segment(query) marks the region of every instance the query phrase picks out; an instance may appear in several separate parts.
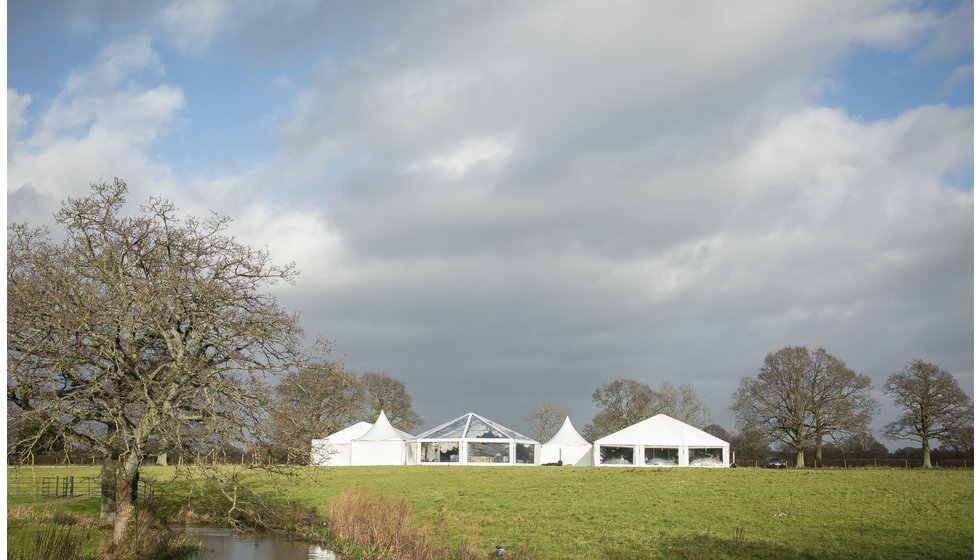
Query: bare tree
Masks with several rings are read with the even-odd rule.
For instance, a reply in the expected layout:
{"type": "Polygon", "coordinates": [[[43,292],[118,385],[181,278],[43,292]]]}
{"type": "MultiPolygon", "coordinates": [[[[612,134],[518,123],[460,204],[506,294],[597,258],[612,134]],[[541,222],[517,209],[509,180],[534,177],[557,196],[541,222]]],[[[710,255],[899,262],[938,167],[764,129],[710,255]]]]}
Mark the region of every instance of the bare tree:
{"type": "Polygon", "coordinates": [[[327,361],[285,373],[275,387],[275,405],[272,413],[275,447],[277,455],[288,463],[308,462],[311,439],[322,438],[361,418],[364,395],[364,388],[355,375],[346,371],[343,366],[335,362],[327,361]]]}
{"type": "Polygon", "coordinates": [[[410,431],[421,424],[422,420],[412,407],[412,400],[404,384],[400,381],[383,373],[369,373],[362,374],[360,381],[365,391],[365,408],[369,418],[376,418],[383,409],[392,426],[403,431],[410,431]]]}
{"type": "Polygon", "coordinates": [[[806,385],[807,371],[809,367],[809,353],[804,347],[788,348],[768,354],[757,378],[743,378],[733,396],[734,403],[731,407],[737,419],[737,427],[744,432],[761,433],[774,440],[785,443],[797,453],[797,466],[802,467],[804,463],[804,450],[814,435],[809,419],[809,395],[806,385]]]}
{"type": "Polygon", "coordinates": [[[602,385],[593,392],[593,401],[601,408],[600,412],[593,417],[592,423],[586,426],[583,431],[586,438],[592,441],[646,419],[656,414],[655,392],[647,385],[632,379],[621,379],[610,383],[602,385]]]}
{"type": "Polygon", "coordinates": [[[552,437],[557,431],[564,421],[568,414],[566,409],[559,408],[549,403],[543,403],[534,407],[529,413],[522,415],[521,419],[533,426],[529,434],[531,438],[543,443],[552,437]]]}
{"type": "Polygon", "coordinates": [[[960,429],[973,423],[973,404],[969,396],[962,390],[954,377],[937,365],[917,359],[907,363],[903,372],[890,375],[884,387],[885,393],[893,397],[895,404],[905,411],[898,419],[886,425],[883,433],[887,437],[921,442],[923,468],[932,467],[930,441],[934,439],[945,442],[952,442],[961,434],[960,429]]]}
{"type": "Polygon", "coordinates": [[[733,396],[732,409],[743,431],[760,433],[786,445],[796,453],[796,467],[804,467],[804,450],[812,444],[816,449],[816,463],[821,462],[823,438],[829,436],[837,438],[864,430],[878,405],[868,394],[871,387],[869,379],[848,369],[843,362],[820,348],[812,352],[804,346],[784,348],[767,355],[757,378],[743,378],[733,396]]]}
{"type": "Polygon", "coordinates": [[[721,426],[717,424],[711,424],[704,427],[703,431],[707,433],[725,441],[731,442],[733,438],[734,434],[729,432],[721,426]]]}
{"type": "Polygon", "coordinates": [[[871,384],[870,378],[856,373],[847,367],[842,361],[820,348],[811,353],[812,364],[811,379],[812,402],[810,406],[813,426],[815,451],[815,466],[822,465],[822,452],[824,437],[830,437],[836,442],[850,435],[867,431],[871,418],[878,412],[879,403],[870,396],[871,384]]]}
{"type": "Polygon", "coordinates": [[[954,429],[942,440],[946,448],[953,452],[969,456],[973,455],[975,443],[974,424],[972,420],[962,426],[954,429]]]}
{"type": "Polygon", "coordinates": [[[118,180],[93,184],[89,196],[65,201],[55,220],[66,232],[62,241],[51,241],[48,231],[23,224],[8,225],[8,401],[44,431],[53,430],[68,443],[85,445],[104,456],[103,514],[106,521],[112,520],[114,541],[122,541],[135,511],[131,491],[150,440],[163,438],[178,447],[187,433],[250,445],[263,439],[264,378],[290,371],[314,358],[302,345],[304,336],[296,315],[285,312],[265,287],[295,278],[295,266],[274,264],[267,251],[255,250],[224,234],[230,219],[218,216],[181,220],[171,202],[153,198],[131,217],[124,216],[127,186],[118,180]]]}
{"type": "Polygon", "coordinates": [[[657,414],[664,414],[691,425],[702,428],[709,420],[707,408],[694,386],[687,382],[675,387],[665,380],[655,394],[653,407],[657,414]]]}
{"type": "Polygon", "coordinates": [[[889,451],[884,445],[874,438],[871,432],[858,432],[848,436],[840,442],[839,448],[845,457],[854,458],[863,458],[867,459],[876,458],[885,458],[889,456],[889,451]]]}
{"type": "Polygon", "coordinates": [[[734,453],[736,460],[740,459],[745,460],[762,460],[768,457],[772,454],[771,446],[772,438],[765,434],[755,431],[742,431],[732,434],[732,438],[730,441],[730,449],[734,453]]]}

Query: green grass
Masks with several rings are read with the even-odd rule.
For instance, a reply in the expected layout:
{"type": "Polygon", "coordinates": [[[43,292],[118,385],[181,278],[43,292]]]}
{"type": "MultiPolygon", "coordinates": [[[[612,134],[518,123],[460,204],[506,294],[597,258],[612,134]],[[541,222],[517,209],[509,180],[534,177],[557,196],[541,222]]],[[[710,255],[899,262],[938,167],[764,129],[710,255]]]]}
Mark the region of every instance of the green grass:
{"type": "Polygon", "coordinates": [[[41,526],[12,524],[8,523],[7,542],[8,558],[15,557],[24,557],[29,558],[33,557],[31,551],[36,548],[38,542],[50,541],[51,532],[56,531],[58,535],[63,537],[65,533],[70,531],[71,538],[79,542],[78,558],[94,558],[102,543],[102,534],[97,529],[77,528],[69,528],[52,525],[41,526]]]}
{"type": "MultiPolygon", "coordinates": [[[[102,532],[93,526],[99,515],[99,498],[85,498],[87,499],[69,500],[47,499],[23,504],[11,503],[18,501],[8,499],[7,522],[7,542],[8,558],[34,558],[38,547],[46,548],[58,543],[64,543],[66,538],[78,544],[76,558],[94,558],[102,543],[102,532]]],[[[59,552],[44,551],[63,557],[67,555],[66,549],[59,552]]]]}
{"type": "MultiPolygon", "coordinates": [[[[810,558],[814,559],[973,558],[973,470],[821,470],[556,468],[414,466],[308,468],[291,493],[305,507],[318,507],[322,516],[343,491],[353,486],[390,499],[405,498],[417,512],[417,520],[450,547],[465,543],[478,551],[492,551],[495,545],[504,545],[512,552],[526,547],[533,558],[566,559],[595,558],[810,558]]],[[[186,485],[179,483],[166,489],[166,502],[185,503],[186,485]]],[[[173,470],[151,467],[143,476],[168,480],[173,470]]],[[[272,483],[263,477],[258,484],[271,494],[272,483]]]]}
{"type": "Polygon", "coordinates": [[[811,470],[705,469],[513,468],[419,467],[401,468],[323,468],[317,483],[299,493],[304,504],[325,506],[351,484],[390,498],[404,497],[415,507],[420,519],[450,543],[467,542],[477,550],[492,550],[498,543],[514,549],[526,546],[537,556],[549,558],[757,558],[761,556],[808,558],[973,558],[973,471],[811,470]]]}

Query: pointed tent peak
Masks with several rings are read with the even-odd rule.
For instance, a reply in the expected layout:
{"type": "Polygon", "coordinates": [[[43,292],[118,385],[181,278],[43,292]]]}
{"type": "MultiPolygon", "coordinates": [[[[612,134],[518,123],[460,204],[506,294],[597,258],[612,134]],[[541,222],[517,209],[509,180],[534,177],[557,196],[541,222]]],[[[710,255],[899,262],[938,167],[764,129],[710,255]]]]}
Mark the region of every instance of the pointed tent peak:
{"type": "Polygon", "coordinates": [[[397,430],[392,426],[383,410],[382,410],[373,426],[364,435],[356,439],[369,441],[390,440],[403,440],[408,439],[404,433],[397,430]]]}
{"type": "Polygon", "coordinates": [[[591,445],[574,427],[570,419],[567,415],[560,429],[552,438],[547,441],[546,445],[573,446],[586,445],[591,445]]]}

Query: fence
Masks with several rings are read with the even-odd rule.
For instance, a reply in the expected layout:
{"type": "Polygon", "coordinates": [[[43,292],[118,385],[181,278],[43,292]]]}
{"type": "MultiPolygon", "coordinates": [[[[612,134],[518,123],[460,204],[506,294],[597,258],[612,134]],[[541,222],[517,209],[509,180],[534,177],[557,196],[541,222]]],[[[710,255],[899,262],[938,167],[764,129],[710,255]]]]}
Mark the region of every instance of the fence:
{"type": "MultiPolygon", "coordinates": [[[[821,468],[863,469],[872,468],[899,469],[915,469],[923,467],[921,459],[905,459],[887,458],[869,459],[859,458],[849,459],[837,458],[835,459],[824,459],[821,464],[821,468]]],[[[946,468],[974,469],[974,462],[970,459],[944,459],[933,463],[933,467],[946,468]]],[[[736,466],[741,467],[761,467],[762,460],[736,460],[736,466]]],[[[792,467],[794,462],[787,460],[787,466],[792,467]]],[[[813,463],[807,462],[806,467],[813,467],[813,463]]]]}
{"type": "MultiPolygon", "coordinates": [[[[53,476],[8,476],[7,483],[7,497],[29,498],[33,501],[44,499],[67,499],[83,497],[97,496],[101,495],[101,477],[53,476]]],[[[144,500],[152,500],[158,492],[158,484],[149,480],[141,480],[139,484],[138,493],[144,500]]]]}
{"type": "MultiPolygon", "coordinates": [[[[103,456],[92,454],[76,454],[71,455],[59,454],[36,454],[26,459],[16,455],[8,454],[7,459],[7,467],[54,466],[68,465],[83,466],[97,466],[102,464],[103,456]]],[[[167,464],[166,454],[160,455],[149,455],[144,459],[143,464],[167,464]]]]}
{"type": "Polygon", "coordinates": [[[30,498],[34,500],[46,498],[71,498],[95,495],[99,495],[101,490],[100,480],[96,477],[56,476],[24,477],[8,477],[7,484],[7,491],[8,497],[30,498]]]}

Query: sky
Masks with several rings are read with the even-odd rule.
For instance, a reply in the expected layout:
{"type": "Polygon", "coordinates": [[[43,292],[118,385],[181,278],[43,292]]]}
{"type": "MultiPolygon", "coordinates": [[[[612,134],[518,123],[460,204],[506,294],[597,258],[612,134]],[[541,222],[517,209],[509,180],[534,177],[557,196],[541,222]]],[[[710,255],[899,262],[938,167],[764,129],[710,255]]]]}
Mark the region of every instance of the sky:
{"type": "Polygon", "coordinates": [[[63,198],[86,195],[89,183],[119,177],[129,184],[133,206],[155,195],[172,200],[186,215],[224,214],[234,219],[231,234],[302,270],[297,283],[274,288],[284,308],[299,312],[307,334],[333,340],[334,358],[355,372],[383,372],[404,382],[426,430],[472,410],[519,431],[531,431],[521,417],[542,402],[566,409],[580,431],[598,411],[590,396],[599,385],[623,378],[695,386],[715,423],[733,430],[732,396],[741,378],[756,376],[766,354],[792,344],[825,349],[871,379],[883,407],[872,426],[877,430],[899,414],[880,386],[913,358],[933,362],[954,375],[967,393],[974,394],[974,256],[973,2],[865,0],[702,2],[635,1],[366,2],[186,0],[165,2],[11,0],[7,2],[7,221],[49,225],[63,198]]]}

